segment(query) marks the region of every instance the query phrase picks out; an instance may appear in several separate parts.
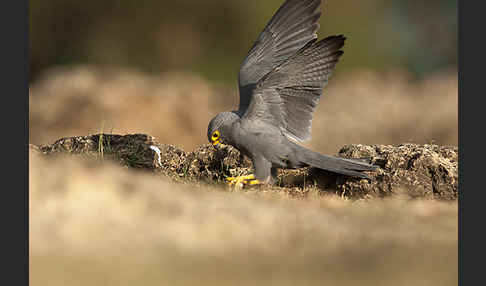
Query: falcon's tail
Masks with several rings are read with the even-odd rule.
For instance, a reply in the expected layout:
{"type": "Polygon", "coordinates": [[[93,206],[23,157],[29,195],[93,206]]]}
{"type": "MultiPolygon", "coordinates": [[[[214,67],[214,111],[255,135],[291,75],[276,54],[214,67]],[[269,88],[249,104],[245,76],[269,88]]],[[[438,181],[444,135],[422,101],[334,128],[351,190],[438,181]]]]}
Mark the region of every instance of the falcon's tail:
{"type": "Polygon", "coordinates": [[[310,150],[295,144],[296,148],[296,152],[295,153],[298,161],[307,165],[328,171],[345,175],[369,179],[370,177],[366,174],[362,171],[372,171],[380,167],[369,164],[364,162],[360,159],[349,159],[330,156],[321,154],[310,150]]]}

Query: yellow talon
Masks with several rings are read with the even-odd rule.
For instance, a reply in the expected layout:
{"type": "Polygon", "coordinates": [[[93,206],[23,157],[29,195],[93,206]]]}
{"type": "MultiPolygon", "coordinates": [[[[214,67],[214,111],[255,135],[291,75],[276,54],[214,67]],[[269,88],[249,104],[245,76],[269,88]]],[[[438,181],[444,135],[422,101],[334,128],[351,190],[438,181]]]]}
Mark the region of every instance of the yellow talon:
{"type": "Polygon", "coordinates": [[[226,178],[227,181],[229,181],[229,186],[234,185],[237,187],[244,184],[248,180],[254,180],[255,178],[253,174],[248,175],[244,176],[230,177],[226,178]]]}
{"type": "Polygon", "coordinates": [[[252,185],[262,184],[261,183],[259,180],[255,179],[253,180],[252,180],[247,184],[252,185]]]}

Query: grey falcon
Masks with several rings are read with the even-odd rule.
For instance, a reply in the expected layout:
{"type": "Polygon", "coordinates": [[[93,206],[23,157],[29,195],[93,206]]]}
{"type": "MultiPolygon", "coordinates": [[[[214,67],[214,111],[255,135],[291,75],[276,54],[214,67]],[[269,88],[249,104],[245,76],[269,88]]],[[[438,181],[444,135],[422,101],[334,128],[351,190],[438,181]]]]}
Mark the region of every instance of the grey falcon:
{"type": "Polygon", "coordinates": [[[230,183],[239,186],[245,184],[251,185],[264,183],[274,184],[278,168],[299,168],[309,166],[340,174],[362,178],[370,178],[362,171],[372,171],[378,167],[359,160],[348,159],[319,154],[295,143],[309,140],[313,115],[323,90],[338,60],[343,53],[342,48],[346,38],[342,35],[330,36],[318,41],[316,32],[319,26],[318,22],[321,12],[318,8],[323,0],[286,0],[274,15],[256,40],[240,67],[239,74],[239,110],[220,113],[209,122],[207,133],[209,142],[216,147],[220,144],[230,144],[250,158],[253,164],[254,174],[227,178],[230,183]]]}

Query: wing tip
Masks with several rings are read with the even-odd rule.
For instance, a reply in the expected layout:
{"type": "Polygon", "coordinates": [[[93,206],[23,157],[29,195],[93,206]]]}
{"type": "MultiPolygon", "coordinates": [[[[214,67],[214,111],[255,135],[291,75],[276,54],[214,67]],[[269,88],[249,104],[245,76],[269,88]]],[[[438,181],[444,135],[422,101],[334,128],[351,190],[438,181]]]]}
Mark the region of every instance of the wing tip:
{"type": "Polygon", "coordinates": [[[317,48],[327,48],[338,51],[342,52],[344,51],[340,50],[344,45],[347,38],[343,35],[341,34],[339,35],[335,35],[329,36],[321,40],[315,44],[316,49],[317,48]]]}

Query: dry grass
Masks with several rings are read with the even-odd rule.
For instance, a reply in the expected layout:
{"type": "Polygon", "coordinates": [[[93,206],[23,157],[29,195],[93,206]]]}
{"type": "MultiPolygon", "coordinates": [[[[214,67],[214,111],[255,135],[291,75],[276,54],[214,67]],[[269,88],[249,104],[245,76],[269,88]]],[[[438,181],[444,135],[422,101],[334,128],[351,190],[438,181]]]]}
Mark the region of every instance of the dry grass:
{"type": "Polygon", "coordinates": [[[222,187],[171,183],[156,175],[128,170],[112,164],[80,161],[72,158],[45,159],[31,153],[30,164],[30,285],[310,285],[457,285],[457,202],[449,203],[427,200],[407,200],[398,198],[385,200],[351,201],[332,196],[313,195],[303,199],[291,199],[283,194],[260,192],[228,192],[222,187]]]}
{"type": "MultiPolygon", "coordinates": [[[[102,70],[88,66],[50,70],[31,87],[30,104],[30,144],[49,144],[62,137],[77,136],[111,131],[117,134],[136,133],[151,134],[160,142],[178,146],[189,152],[201,144],[207,143],[206,130],[209,120],[219,112],[236,108],[237,102],[236,79],[234,87],[214,85],[193,74],[174,73],[151,76],[127,70],[102,70]]],[[[336,73],[324,90],[324,95],[316,111],[312,131],[312,140],[306,144],[321,153],[336,154],[341,146],[348,144],[398,144],[407,142],[421,144],[433,142],[440,145],[457,145],[458,139],[457,102],[457,71],[445,71],[422,82],[414,83],[403,73],[398,71],[380,74],[365,70],[344,74],[336,73]]]]}

